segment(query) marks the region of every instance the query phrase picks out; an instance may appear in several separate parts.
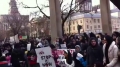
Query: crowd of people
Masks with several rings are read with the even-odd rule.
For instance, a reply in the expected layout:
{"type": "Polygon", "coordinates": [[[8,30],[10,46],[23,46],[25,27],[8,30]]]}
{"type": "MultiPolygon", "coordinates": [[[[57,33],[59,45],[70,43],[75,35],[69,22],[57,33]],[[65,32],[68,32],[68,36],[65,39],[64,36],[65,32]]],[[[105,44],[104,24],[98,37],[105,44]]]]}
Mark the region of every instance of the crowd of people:
{"type": "Polygon", "coordinates": [[[51,47],[52,52],[54,60],[56,64],[56,67],[61,67],[58,63],[57,61],[58,57],[56,50],[58,49],[75,49],[75,53],[74,51],[72,55],[69,50],[65,50],[64,53],[64,57],[65,55],[66,62],[64,67],[120,67],[120,34],[119,32],[115,32],[111,35],[99,33],[97,34],[92,33],[88,34],[84,33],[79,35],[64,35],[63,38],[56,38],[55,44],[51,44],[51,38],[49,37],[38,39],[32,39],[28,41],[24,41],[22,40],[18,43],[14,43],[14,44],[9,43],[1,44],[0,47],[0,62],[5,61],[7,61],[9,67],[22,67],[40,67],[37,61],[37,56],[35,50],[37,48],[51,47]],[[27,44],[29,44],[30,42],[31,46],[30,51],[27,51],[27,44]],[[66,48],[62,48],[61,45],[61,44],[65,44],[66,46],[66,48]]]}

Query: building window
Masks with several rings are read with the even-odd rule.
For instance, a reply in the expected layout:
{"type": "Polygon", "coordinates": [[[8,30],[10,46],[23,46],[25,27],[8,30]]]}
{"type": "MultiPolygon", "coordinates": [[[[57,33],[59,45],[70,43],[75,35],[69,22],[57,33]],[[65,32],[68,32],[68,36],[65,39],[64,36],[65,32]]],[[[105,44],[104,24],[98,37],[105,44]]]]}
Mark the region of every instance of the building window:
{"type": "Polygon", "coordinates": [[[68,32],[68,27],[67,30],[68,32]]]}
{"type": "Polygon", "coordinates": [[[74,26],[74,22],[73,20],[73,24],[74,26]]]}
{"type": "Polygon", "coordinates": [[[78,24],[78,21],[75,22],[78,24]]]}
{"type": "Polygon", "coordinates": [[[100,23],[100,19],[98,19],[98,23],[100,23]]]}
{"type": "Polygon", "coordinates": [[[82,24],[82,19],[81,22],[82,24]]]}
{"type": "Polygon", "coordinates": [[[91,28],[92,30],[92,25],[91,28]]]}
{"type": "Polygon", "coordinates": [[[98,28],[100,28],[100,25],[98,25],[98,28]]]}
{"type": "Polygon", "coordinates": [[[90,22],[91,24],[91,21],[90,22]]]}
{"type": "Polygon", "coordinates": [[[70,27],[70,32],[72,29],[72,27],[70,27]]]}
{"type": "Polygon", "coordinates": [[[96,28],[96,25],[93,27],[96,28]]]}
{"type": "Polygon", "coordinates": [[[75,26],[73,26],[73,30],[75,30],[75,26]]]}
{"type": "Polygon", "coordinates": [[[96,23],[96,19],[94,19],[95,24],[96,23]]]}
{"type": "Polygon", "coordinates": [[[88,20],[85,21],[88,23],[88,20]]]}
{"type": "Polygon", "coordinates": [[[87,29],[89,29],[89,25],[87,25],[87,29]]]}

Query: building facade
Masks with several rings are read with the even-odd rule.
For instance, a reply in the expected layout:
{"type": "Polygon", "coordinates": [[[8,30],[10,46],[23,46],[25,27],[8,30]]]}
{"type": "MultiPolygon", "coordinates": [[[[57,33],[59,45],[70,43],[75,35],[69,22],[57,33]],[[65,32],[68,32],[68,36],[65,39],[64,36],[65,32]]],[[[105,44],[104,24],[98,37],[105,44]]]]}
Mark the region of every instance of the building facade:
{"type": "MultiPolygon", "coordinates": [[[[84,33],[82,32],[91,33],[89,32],[98,33],[102,33],[102,28],[101,15],[99,14],[93,14],[87,13],[89,14],[82,14],[78,13],[76,14],[70,18],[65,22],[64,30],[66,34],[69,33],[78,33],[77,25],[81,25],[82,27],[81,31],[79,32],[84,33]]],[[[111,18],[112,26],[111,24],[112,28],[112,32],[115,31],[119,31],[116,29],[120,28],[120,23],[118,23],[118,18],[113,16],[111,16],[112,20],[111,18]]]]}
{"type": "Polygon", "coordinates": [[[14,0],[10,0],[9,4],[9,8],[10,8],[8,12],[8,14],[4,15],[0,15],[0,29],[4,32],[11,31],[13,34],[14,35],[18,33],[21,34],[25,33],[25,29],[27,32],[27,26],[29,22],[29,15],[22,15],[20,14],[16,4],[16,1],[14,0]]]}
{"type": "Polygon", "coordinates": [[[43,36],[50,35],[50,19],[49,19],[45,17],[37,17],[39,18],[35,18],[31,19],[29,26],[30,30],[30,37],[38,37],[43,36]]]}

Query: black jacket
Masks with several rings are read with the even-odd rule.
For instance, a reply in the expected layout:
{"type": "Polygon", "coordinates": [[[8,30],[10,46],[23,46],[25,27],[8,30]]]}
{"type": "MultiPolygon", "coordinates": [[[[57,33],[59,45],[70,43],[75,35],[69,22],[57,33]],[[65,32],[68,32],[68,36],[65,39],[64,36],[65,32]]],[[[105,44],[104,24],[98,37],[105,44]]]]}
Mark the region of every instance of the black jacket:
{"type": "MultiPolygon", "coordinates": [[[[83,66],[80,62],[80,61],[76,59],[77,55],[77,53],[75,51],[73,54],[73,58],[75,65],[74,67],[83,67],[83,66]]],[[[80,53],[82,54],[81,51],[80,53]]]]}
{"type": "Polygon", "coordinates": [[[13,67],[20,67],[20,61],[25,61],[25,56],[24,51],[23,51],[20,49],[14,49],[11,55],[11,62],[13,67]]]}
{"type": "Polygon", "coordinates": [[[93,66],[94,64],[98,65],[102,65],[103,63],[103,55],[102,48],[99,46],[93,46],[95,47],[89,46],[87,50],[87,62],[88,66],[93,66]]]}

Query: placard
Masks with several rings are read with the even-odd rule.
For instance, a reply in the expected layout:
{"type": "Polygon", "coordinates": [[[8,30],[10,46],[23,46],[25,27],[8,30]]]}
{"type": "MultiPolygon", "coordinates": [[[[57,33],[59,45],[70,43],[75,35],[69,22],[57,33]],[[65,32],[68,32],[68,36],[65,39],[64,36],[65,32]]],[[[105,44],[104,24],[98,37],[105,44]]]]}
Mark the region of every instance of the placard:
{"type": "Polygon", "coordinates": [[[57,49],[58,56],[59,55],[64,55],[64,51],[67,50],[69,50],[72,55],[74,51],[75,53],[75,49],[57,49]]]}
{"type": "Polygon", "coordinates": [[[27,51],[30,51],[31,47],[31,44],[27,44],[27,51]]]}
{"type": "Polygon", "coordinates": [[[67,49],[66,44],[61,44],[61,48],[63,49],[67,49]]]}
{"type": "Polygon", "coordinates": [[[40,65],[40,67],[56,67],[55,62],[52,56],[51,48],[49,47],[45,47],[43,48],[34,49],[36,50],[37,57],[40,65]]]}
{"type": "Polygon", "coordinates": [[[58,65],[62,66],[60,67],[65,67],[66,65],[66,60],[64,56],[65,55],[59,55],[59,58],[57,59],[58,65]]]}

